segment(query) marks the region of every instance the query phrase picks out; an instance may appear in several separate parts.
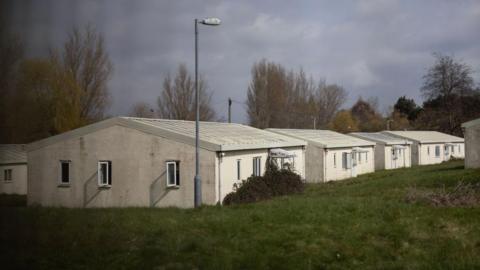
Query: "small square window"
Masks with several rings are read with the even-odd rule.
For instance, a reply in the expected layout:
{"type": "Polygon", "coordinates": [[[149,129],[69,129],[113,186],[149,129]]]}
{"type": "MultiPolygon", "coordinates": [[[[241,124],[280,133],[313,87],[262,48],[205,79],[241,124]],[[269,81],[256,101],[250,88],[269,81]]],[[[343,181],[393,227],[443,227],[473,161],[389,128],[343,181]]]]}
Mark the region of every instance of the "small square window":
{"type": "Polygon", "coordinates": [[[70,164],[71,162],[66,160],[62,160],[61,162],[60,160],[60,184],[69,184],[70,182],[70,164]]]}
{"type": "Polygon", "coordinates": [[[4,181],[7,182],[11,181],[13,180],[12,175],[13,174],[12,169],[5,169],[4,172],[4,181]]]}
{"type": "Polygon", "coordinates": [[[170,161],[166,162],[166,168],[167,186],[169,187],[180,186],[180,170],[179,161],[170,161]]]}
{"type": "Polygon", "coordinates": [[[112,162],[110,161],[99,161],[98,164],[98,185],[101,186],[111,186],[112,184],[112,162]]]}

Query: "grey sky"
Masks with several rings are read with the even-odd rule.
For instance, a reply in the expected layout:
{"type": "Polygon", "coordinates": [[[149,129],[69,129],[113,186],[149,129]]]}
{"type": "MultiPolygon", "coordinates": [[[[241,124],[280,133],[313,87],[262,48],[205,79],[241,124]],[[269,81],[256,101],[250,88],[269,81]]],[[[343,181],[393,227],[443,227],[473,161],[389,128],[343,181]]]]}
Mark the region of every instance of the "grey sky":
{"type": "MultiPolygon", "coordinates": [[[[218,116],[226,118],[226,101],[228,97],[241,102],[245,100],[252,64],[263,58],[280,63],[286,67],[297,69],[301,67],[309,74],[343,86],[349,93],[349,105],[360,95],[364,97],[378,96],[382,109],[391,104],[401,95],[406,95],[420,101],[419,89],[421,85],[421,77],[433,62],[432,52],[452,54],[473,67],[476,81],[480,82],[480,1],[384,1],[380,0],[366,1],[162,1],[32,1],[16,0],[3,12],[8,16],[9,26],[23,38],[30,56],[40,56],[46,54],[49,46],[60,46],[73,26],[82,26],[90,22],[105,35],[107,48],[115,69],[110,85],[113,101],[110,111],[111,115],[126,115],[135,102],[146,101],[156,107],[156,98],[160,92],[163,77],[169,72],[173,74],[179,63],[185,63],[193,72],[193,19],[213,16],[221,18],[223,23],[220,27],[200,27],[200,71],[208,81],[210,90],[214,92],[213,103],[218,116]]],[[[235,103],[233,109],[233,121],[247,122],[244,105],[235,103]]]]}

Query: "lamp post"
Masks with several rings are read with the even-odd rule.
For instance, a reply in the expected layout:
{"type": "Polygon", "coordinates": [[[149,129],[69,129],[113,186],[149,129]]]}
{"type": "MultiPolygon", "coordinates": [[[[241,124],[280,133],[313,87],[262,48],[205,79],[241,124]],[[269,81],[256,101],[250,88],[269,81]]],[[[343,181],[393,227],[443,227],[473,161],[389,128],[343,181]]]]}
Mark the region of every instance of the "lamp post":
{"type": "Polygon", "coordinates": [[[217,26],[221,23],[220,19],[216,18],[207,18],[202,20],[194,19],[195,35],[195,104],[196,108],[195,131],[195,165],[194,188],[194,208],[200,207],[202,202],[201,193],[201,178],[199,174],[199,117],[200,112],[199,105],[198,80],[198,24],[201,24],[211,26],[217,26]]]}

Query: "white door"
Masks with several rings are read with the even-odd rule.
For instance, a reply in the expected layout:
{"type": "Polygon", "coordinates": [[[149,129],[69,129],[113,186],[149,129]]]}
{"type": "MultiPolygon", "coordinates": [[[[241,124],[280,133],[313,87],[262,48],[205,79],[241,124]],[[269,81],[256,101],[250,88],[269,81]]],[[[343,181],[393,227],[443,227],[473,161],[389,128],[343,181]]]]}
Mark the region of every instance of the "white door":
{"type": "Polygon", "coordinates": [[[444,145],[444,160],[447,161],[449,160],[449,147],[448,145],[444,145]]]}
{"type": "Polygon", "coordinates": [[[356,152],[352,152],[350,155],[351,163],[351,175],[352,177],[356,177],[357,175],[357,154],[356,152]]]}
{"type": "Polygon", "coordinates": [[[393,169],[397,168],[397,159],[395,151],[397,150],[392,147],[391,152],[392,168],[393,169]]]}

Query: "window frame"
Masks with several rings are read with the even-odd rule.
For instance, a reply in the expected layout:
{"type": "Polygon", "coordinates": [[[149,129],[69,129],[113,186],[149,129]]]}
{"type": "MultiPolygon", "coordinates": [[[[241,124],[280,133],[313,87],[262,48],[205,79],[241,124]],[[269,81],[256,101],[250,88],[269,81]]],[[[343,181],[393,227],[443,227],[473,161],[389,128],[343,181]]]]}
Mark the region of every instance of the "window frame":
{"type": "Polygon", "coordinates": [[[60,165],[59,181],[59,185],[70,185],[71,181],[71,160],[61,160],[59,161],[60,165]],[[68,182],[63,182],[63,164],[68,164],[68,182]]]}
{"type": "Polygon", "coordinates": [[[13,180],[13,169],[9,168],[8,169],[4,169],[4,182],[12,182],[13,180]]]}
{"type": "Polygon", "coordinates": [[[337,165],[336,158],[336,153],[333,153],[333,163],[335,169],[337,165]]]}
{"type": "Polygon", "coordinates": [[[180,161],[176,160],[170,160],[165,162],[166,168],[166,186],[169,188],[176,188],[180,186],[180,161]],[[173,183],[171,182],[170,181],[169,165],[173,165],[173,175],[174,179],[173,183]]]}
{"type": "Polygon", "coordinates": [[[97,183],[99,187],[111,187],[112,185],[112,162],[109,160],[102,160],[97,162],[97,183]],[[106,183],[103,182],[101,178],[101,166],[104,164],[106,164],[106,183]]]}
{"type": "Polygon", "coordinates": [[[437,158],[441,157],[441,150],[439,145],[436,145],[435,148],[435,157],[437,158]],[[438,155],[437,153],[438,151],[438,155]]]}

